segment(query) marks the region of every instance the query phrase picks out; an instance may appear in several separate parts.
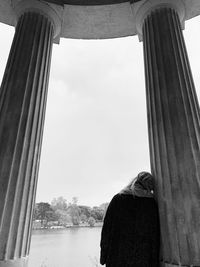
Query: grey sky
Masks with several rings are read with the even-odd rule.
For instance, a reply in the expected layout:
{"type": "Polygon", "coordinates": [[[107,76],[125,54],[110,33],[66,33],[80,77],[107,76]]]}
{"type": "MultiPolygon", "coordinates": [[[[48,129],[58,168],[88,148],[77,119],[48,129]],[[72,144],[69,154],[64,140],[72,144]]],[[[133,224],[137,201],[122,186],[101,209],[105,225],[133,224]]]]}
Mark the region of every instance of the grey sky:
{"type": "MultiPolygon", "coordinates": [[[[93,41],[61,39],[60,45],[54,45],[52,60],[48,99],[40,169],[37,196],[37,201],[51,201],[53,197],[64,196],[69,202],[73,196],[77,196],[80,204],[84,204],[92,206],[106,202],[135,176],[140,170],[150,170],[149,161],[144,74],[142,46],[137,37],[130,37],[118,39],[93,41]]],[[[197,91],[199,94],[200,78],[200,70],[199,52],[200,40],[199,36],[200,28],[200,19],[196,18],[186,23],[185,37],[197,91]]],[[[0,48],[1,54],[0,74],[2,78],[14,31],[13,28],[0,24],[1,38],[0,48]]]]}

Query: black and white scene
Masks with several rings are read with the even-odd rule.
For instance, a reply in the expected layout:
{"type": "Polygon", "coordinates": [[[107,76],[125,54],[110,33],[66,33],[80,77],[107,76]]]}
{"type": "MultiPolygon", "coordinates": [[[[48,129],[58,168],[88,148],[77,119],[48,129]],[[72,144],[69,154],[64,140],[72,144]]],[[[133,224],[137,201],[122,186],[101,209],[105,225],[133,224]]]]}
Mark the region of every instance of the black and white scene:
{"type": "Polygon", "coordinates": [[[0,79],[1,83],[0,92],[0,267],[186,267],[200,267],[200,51],[200,0],[0,0],[0,79]]]}

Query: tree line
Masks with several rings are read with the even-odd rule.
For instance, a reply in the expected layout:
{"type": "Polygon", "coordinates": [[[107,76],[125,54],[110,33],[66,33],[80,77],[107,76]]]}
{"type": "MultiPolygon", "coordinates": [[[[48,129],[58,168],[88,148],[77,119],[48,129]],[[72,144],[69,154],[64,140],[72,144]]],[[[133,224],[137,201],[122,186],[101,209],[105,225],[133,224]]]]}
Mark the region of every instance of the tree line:
{"type": "Polygon", "coordinates": [[[109,203],[104,203],[99,206],[95,206],[91,208],[92,207],[82,205],[78,205],[78,197],[73,197],[71,202],[68,203],[66,199],[61,196],[52,200],[51,205],[47,202],[40,202],[35,204],[33,219],[33,221],[39,221],[42,228],[46,228],[51,225],[63,226],[65,227],[71,225],[78,226],[81,224],[87,224],[93,227],[96,222],[102,222],[107,208],[109,203]]]}

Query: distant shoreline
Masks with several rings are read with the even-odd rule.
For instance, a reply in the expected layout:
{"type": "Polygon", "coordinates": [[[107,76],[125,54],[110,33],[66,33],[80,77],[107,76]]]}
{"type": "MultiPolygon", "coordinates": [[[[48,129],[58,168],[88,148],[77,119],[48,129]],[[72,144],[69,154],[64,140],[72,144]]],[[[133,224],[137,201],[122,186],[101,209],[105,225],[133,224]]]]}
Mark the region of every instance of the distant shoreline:
{"type": "Polygon", "coordinates": [[[67,227],[61,226],[59,228],[59,226],[39,228],[35,228],[31,230],[34,231],[51,231],[64,230],[68,229],[81,228],[94,228],[101,227],[103,226],[103,222],[101,223],[99,223],[93,226],[87,225],[81,225],[65,226],[67,227]]]}

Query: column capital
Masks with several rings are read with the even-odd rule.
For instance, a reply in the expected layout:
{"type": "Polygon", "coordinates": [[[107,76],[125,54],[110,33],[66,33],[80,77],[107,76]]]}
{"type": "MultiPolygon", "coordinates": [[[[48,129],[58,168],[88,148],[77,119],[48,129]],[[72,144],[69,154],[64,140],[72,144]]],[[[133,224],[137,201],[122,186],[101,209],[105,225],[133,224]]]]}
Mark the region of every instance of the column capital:
{"type": "Polygon", "coordinates": [[[143,23],[146,17],[152,12],[157,9],[163,8],[166,7],[176,10],[179,16],[182,27],[182,29],[184,28],[184,24],[186,15],[186,10],[185,5],[183,0],[146,0],[138,9],[136,12],[136,27],[137,33],[139,37],[139,40],[142,41],[142,31],[143,23]]]}
{"type": "Polygon", "coordinates": [[[54,36],[54,42],[59,43],[60,36],[61,32],[62,16],[63,11],[63,7],[53,4],[48,3],[43,1],[35,0],[11,0],[12,2],[12,6],[16,15],[16,25],[20,16],[26,12],[35,12],[43,15],[47,17],[51,21],[53,25],[54,31],[53,38],[54,36]]]}

